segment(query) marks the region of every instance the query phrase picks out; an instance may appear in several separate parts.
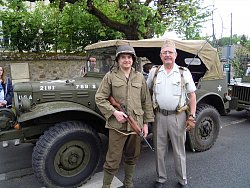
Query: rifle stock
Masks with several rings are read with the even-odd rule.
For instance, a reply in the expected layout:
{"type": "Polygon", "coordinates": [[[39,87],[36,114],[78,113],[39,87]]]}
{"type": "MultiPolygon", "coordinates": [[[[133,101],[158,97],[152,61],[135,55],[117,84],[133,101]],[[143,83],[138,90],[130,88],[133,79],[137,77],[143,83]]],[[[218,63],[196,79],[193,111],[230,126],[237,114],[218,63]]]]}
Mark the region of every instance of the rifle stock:
{"type": "Polygon", "coordinates": [[[138,126],[136,122],[133,118],[132,116],[127,114],[124,106],[119,103],[111,96],[110,95],[108,99],[111,104],[112,105],[118,109],[123,112],[127,115],[127,120],[128,122],[131,126],[134,131],[139,135],[140,135],[142,131],[141,130],[139,126],[138,126]]]}
{"type": "Polygon", "coordinates": [[[138,126],[136,122],[132,116],[127,114],[125,107],[125,106],[119,103],[110,95],[108,99],[112,106],[116,107],[118,109],[123,112],[127,115],[127,118],[126,118],[128,122],[131,126],[134,131],[142,138],[144,139],[144,140],[153,152],[154,150],[154,149],[149,143],[143,135],[143,133],[140,127],[138,126]]]}

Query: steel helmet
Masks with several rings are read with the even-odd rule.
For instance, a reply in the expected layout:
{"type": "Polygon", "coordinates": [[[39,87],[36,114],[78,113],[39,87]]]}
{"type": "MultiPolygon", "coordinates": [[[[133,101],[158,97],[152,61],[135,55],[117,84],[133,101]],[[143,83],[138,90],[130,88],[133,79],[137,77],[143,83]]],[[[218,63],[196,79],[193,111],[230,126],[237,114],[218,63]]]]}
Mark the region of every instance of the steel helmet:
{"type": "Polygon", "coordinates": [[[133,58],[133,62],[137,61],[136,60],[136,56],[135,51],[133,47],[128,45],[121,45],[120,47],[119,45],[116,51],[116,61],[117,61],[119,54],[123,54],[123,53],[127,54],[131,54],[133,58]]]}

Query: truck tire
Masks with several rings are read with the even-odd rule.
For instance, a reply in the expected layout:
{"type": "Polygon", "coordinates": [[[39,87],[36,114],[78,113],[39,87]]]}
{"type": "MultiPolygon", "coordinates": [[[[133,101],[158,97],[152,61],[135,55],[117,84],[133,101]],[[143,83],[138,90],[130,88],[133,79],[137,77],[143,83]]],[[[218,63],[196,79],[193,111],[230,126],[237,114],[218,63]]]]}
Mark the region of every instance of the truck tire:
{"type": "Polygon", "coordinates": [[[65,122],[59,123],[52,127],[41,136],[37,142],[32,155],[32,167],[36,176],[40,182],[44,184],[48,187],[77,187],[81,185],[87,181],[95,172],[99,164],[100,160],[100,138],[96,132],[92,128],[85,124],[81,122],[75,121],[65,122]]]}
{"type": "Polygon", "coordinates": [[[220,120],[220,116],[218,112],[213,106],[206,104],[202,104],[197,106],[196,115],[196,123],[195,128],[187,132],[189,133],[188,137],[190,142],[190,146],[193,150],[202,152],[207,150],[211,148],[214,144],[219,134],[219,132],[221,125],[220,120]]]}

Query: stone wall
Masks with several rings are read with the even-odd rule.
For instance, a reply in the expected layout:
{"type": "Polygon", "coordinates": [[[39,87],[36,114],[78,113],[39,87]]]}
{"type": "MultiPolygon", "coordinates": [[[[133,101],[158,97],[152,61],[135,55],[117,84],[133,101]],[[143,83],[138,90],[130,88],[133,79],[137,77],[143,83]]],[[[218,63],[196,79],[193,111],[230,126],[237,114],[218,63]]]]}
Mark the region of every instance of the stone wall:
{"type": "MultiPolygon", "coordinates": [[[[13,81],[13,83],[18,82],[18,80],[13,79],[15,77],[22,76],[22,72],[19,71],[25,70],[18,68],[15,72],[15,76],[10,74],[14,72],[10,68],[17,67],[16,64],[28,64],[28,73],[30,81],[38,81],[49,80],[62,79],[80,77],[80,70],[83,64],[87,60],[86,54],[62,54],[50,53],[46,54],[40,53],[28,53],[0,52],[0,65],[4,67],[7,76],[11,77],[13,81]]],[[[140,62],[142,65],[149,62],[146,58],[142,58],[140,62]]],[[[19,79],[20,81],[28,81],[25,79],[19,79]]]]}
{"type": "Polygon", "coordinates": [[[86,61],[86,58],[84,54],[48,54],[26,53],[0,53],[0,65],[4,67],[7,75],[12,77],[11,72],[11,64],[17,64],[28,63],[29,75],[31,81],[50,80],[65,78],[72,78],[80,76],[80,69],[84,61],[86,61]]]}

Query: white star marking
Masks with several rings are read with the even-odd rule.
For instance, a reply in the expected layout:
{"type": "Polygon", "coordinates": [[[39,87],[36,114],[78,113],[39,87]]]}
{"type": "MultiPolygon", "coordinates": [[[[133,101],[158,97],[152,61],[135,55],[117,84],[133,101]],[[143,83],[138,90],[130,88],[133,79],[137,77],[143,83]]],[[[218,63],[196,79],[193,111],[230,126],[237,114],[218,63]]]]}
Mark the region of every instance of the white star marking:
{"type": "Polygon", "coordinates": [[[220,84],[217,88],[218,88],[218,91],[221,91],[222,87],[220,84]]]}

